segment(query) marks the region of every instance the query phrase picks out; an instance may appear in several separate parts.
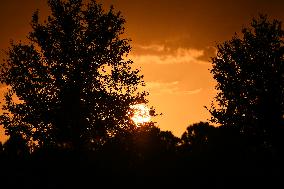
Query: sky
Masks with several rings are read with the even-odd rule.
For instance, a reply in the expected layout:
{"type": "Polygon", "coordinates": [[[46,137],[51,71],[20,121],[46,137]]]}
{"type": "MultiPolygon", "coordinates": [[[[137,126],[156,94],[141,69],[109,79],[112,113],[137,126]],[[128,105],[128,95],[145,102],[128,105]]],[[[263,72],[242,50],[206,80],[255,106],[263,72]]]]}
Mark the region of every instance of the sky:
{"type": "MultiPolygon", "coordinates": [[[[157,112],[164,114],[154,119],[162,130],[171,130],[176,136],[180,136],[190,124],[210,119],[210,115],[204,106],[210,106],[213,99],[216,94],[214,87],[216,84],[210,72],[211,67],[210,58],[216,54],[216,45],[230,39],[236,32],[239,33],[243,27],[248,26],[251,19],[261,13],[268,14],[270,18],[284,20],[284,1],[278,0],[216,0],[214,1],[208,0],[99,0],[107,10],[112,3],[116,11],[121,11],[123,16],[126,20],[125,29],[125,36],[132,39],[132,50],[129,56],[134,62],[134,67],[140,68],[146,82],[145,90],[149,92],[149,106],[154,106],[157,112]]],[[[0,49],[8,49],[10,40],[18,41],[24,40],[28,33],[31,29],[29,24],[31,20],[32,13],[39,8],[41,16],[46,17],[48,14],[48,8],[45,0],[0,0],[0,49]]],[[[0,86],[0,98],[2,102],[5,86],[0,86]]],[[[5,140],[4,131],[0,130],[0,140],[5,140]]],[[[3,51],[0,55],[3,59],[3,51]]]]}

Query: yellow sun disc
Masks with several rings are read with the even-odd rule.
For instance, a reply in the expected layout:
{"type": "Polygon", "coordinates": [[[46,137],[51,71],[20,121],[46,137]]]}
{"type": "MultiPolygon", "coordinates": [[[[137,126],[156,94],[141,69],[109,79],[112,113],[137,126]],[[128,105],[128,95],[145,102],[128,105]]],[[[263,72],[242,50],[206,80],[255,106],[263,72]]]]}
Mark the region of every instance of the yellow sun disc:
{"type": "Polygon", "coordinates": [[[131,118],[137,126],[141,126],[139,125],[146,123],[150,121],[151,117],[149,111],[150,113],[150,109],[144,104],[134,104],[136,105],[131,105],[130,108],[131,108],[133,112],[133,116],[131,118]]]}

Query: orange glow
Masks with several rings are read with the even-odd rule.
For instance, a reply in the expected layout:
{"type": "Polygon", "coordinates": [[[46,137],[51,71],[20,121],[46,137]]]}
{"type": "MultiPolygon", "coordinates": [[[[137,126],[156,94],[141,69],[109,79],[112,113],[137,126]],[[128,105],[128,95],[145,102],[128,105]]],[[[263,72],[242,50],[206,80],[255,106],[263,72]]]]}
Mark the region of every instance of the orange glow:
{"type": "Polygon", "coordinates": [[[133,112],[133,115],[131,119],[133,120],[137,127],[138,127],[143,124],[149,122],[150,122],[151,117],[149,111],[150,113],[150,109],[144,104],[134,104],[136,105],[131,105],[130,107],[133,112]]]}
{"type": "MultiPolygon", "coordinates": [[[[230,39],[234,33],[240,31],[242,25],[247,25],[252,16],[257,16],[260,11],[284,21],[284,16],[283,9],[284,1],[261,1],[261,3],[256,3],[253,1],[229,1],[233,3],[227,3],[227,1],[197,1],[193,3],[190,1],[175,1],[165,0],[161,1],[101,0],[97,1],[103,4],[105,10],[108,10],[110,5],[114,5],[114,11],[121,11],[124,18],[126,19],[125,32],[122,37],[133,39],[131,43],[132,48],[130,54],[123,58],[130,59],[134,61],[133,67],[140,69],[146,83],[146,87],[145,91],[149,92],[148,101],[149,99],[149,106],[155,107],[156,111],[163,114],[162,116],[152,116],[151,118],[161,130],[170,130],[175,135],[180,137],[185,131],[188,125],[201,121],[207,121],[211,116],[204,106],[210,107],[211,102],[216,94],[215,88],[216,83],[209,70],[211,69],[210,58],[216,55],[215,44],[230,39]]],[[[1,25],[0,38],[0,49],[8,50],[11,39],[17,43],[21,39],[23,43],[27,43],[26,36],[31,30],[29,24],[31,20],[32,13],[39,8],[41,21],[50,15],[50,10],[47,6],[47,1],[30,0],[24,1],[1,1],[0,3],[0,21],[1,25]]],[[[4,130],[2,125],[0,125],[0,141],[4,142],[7,136],[4,136],[4,130]]],[[[6,86],[0,85],[0,99],[4,98],[4,92],[6,92],[6,86]]],[[[132,117],[134,111],[131,111],[131,120],[136,123],[141,122],[144,118],[132,117]]],[[[7,58],[5,52],[0,50],[0,60],[7,58]]],[[[3,100],[0,103],[0,113],[2,112],[1,108],[4,102],[3,100]]],[[[110,72],[106,67],[106,75],[110,72]]]]}

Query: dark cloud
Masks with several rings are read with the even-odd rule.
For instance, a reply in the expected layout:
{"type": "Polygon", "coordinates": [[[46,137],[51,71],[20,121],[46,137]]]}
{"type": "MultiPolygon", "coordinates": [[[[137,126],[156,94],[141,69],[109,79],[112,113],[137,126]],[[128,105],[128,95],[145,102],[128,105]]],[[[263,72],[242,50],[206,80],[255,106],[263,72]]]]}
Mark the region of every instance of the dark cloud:
{"type": "Polygon", "coordinates": [[[127,28],[128,32],[133,39],[135,43],[143,44],[158,43],[175,38],[183,36],[185,40],[181,45],[185,45],[187,41],[187,45],[196,48],[202,48],[205,46],[215,45],[216,42],[222,41],[230,38],[235,32],[240,31],[241,27],[249,22],[253,16],[255,16],[259,13],[268,13],[272,18],[284,19],[283,9],[284,5],[284,1],[276,0],[264,1],[266,0],[225,0],[213,1],[209,0],[205,1],[185,0],[174,1],[170,0],[107,0],[103,2],[107,4],[107,5],[112,4],[120,10],[127,19],[127,28]]]}
{"type": "MultiPolygon", "coordinates": [[[[220,42],[230,38],[236,32],[240,31],[241,27],[249,22],[251,18],[261,12],[269,14],[273,18],[284,19],[284,15],[283,11],[284,5],[284,1],[276,0],[218,0],[214,1],[208,0],[202,0],[198,1],[192,0],[179,0],[177,1],[167,0],[101,0],[107,10],[112,3],[117,10],[121,10],[123,15],[127,19],[126,28],[127,36],[133,39],[133,44],[139,44],[146,45],[160,43],[167,44],[174,40],[179,47],[187,47],[200,49],[209,46],[214,46],[216,42],[220,42]]],[[[31,17],[33,11],[39,8],[43,16],[47,16],[48,11],[45,0],[0,0],[0,23],[1,27],[0,36],[0,48],[7,47],[10,39],[15,39],[24,38],[29,30],[29,24],[31,17]]],[[[173,44],[169,44],[171,47],[173,44]]]]}
{"type": "Polygon", "coordinates": [[[40,8],[40,13],[43,17],[47,15],[48,12],[46,0],[23,0],[25,1],[19,0],[1,0],[0,3],[0,49],[6,48],[9,46],[9,42],[12,40],[18,41],[19,40],[24,40],[26,36],[31,29],[29,24],[31,20],[33,12],[40,8]]]}
{"type": "Polygon", "coordinates": [[[199,60],[208,61],[210,62],[212,57],[216,56],[216,48],[213,46],[208,46],[204,48],[203,51],[204,52],[202,56],[199,57],[199,60]]]}

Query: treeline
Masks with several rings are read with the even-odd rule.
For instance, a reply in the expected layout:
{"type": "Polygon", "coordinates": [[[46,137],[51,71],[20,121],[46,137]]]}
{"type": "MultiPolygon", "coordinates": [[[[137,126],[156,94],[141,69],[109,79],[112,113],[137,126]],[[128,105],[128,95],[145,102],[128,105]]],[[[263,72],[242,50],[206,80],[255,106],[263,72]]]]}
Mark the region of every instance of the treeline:
{"type": "Polygon", "coordinates": [[[15,187],[37,187],[48,188],[59,187],[63,188],[84,187],[129,187],[133,185],[144,186],[155,184],[162,186],[173,185],[177,186],[187,184],[192,187],[228,187],[232,184],[237,188],[249,183],[251,187],[269,183],[273,186],[275,180],[281,179],[281,170],[283,170],[283,149],[265,148],[255,144],[252,139],[241,134],[236,130],[226,126],[214,127],[203,121],[189,126],[180,139],[168,131],[162,131],[158,128],[150,125],[141,127],[129,132],[120,133],[108,141],[101,148],[91,149],[85,149],[79,152],[70,149],[54,148],[37,149],[31,153],[27,145],[21,138],[11,137],[3,146],[0,154],[3,183],[15,187]]]}

